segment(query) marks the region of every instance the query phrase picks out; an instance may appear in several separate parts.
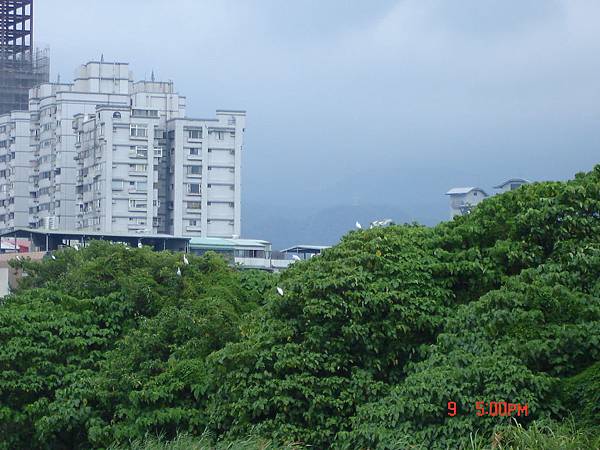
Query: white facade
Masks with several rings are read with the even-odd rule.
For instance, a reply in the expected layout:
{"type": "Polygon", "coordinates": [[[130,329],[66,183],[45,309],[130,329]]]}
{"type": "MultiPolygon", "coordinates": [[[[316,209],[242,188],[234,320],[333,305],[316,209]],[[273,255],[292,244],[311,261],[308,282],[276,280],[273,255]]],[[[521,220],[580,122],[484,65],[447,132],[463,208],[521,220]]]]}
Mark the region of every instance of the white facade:
{"type": "Polygon", "coordinates": [[[43,84],[30,91],[31,131],[31,150],[35,172],[32,176],[30,227],[38,228],[72,230],[76,228],[78,207],[76,191],[77,167],[75,158],[77,154],[76,141],[72,123],[77,114],[94,115],[98,104],[108,104],[120,106],[129,106],[131,80],[128,65],[123,63],[111,63],[91,62],[80,68],[78,75],[73,84],[43,84]]]}
{"type": "Polygon", "coordinates": [[[29,112],[17,111],[0,116],[0,231],[17,227],[27,227],[29,220],[29,177],[31,172],[29,147],[30,133],[29,129],[30,117],[29,112]]]}
{"type": "Polygon", "coordinates": [[[0,133],[0,186],[6,186],[6,206],[0,189],[0,219],[6,209],[0,229],[7,230],[16,226],[56,230],[72,230],[126,233],[166,233],[182,236],[234,237],[241,235],[241,154],[245,124],[245,113],[238,111],[217,111],[217,119],[185,119],[186,100],[176,92],[172,82],[143,81],[134,82],[127,63],[91,62],[81,67],[73,84],[45,84],[30,90],[30,112],[0,117],[0,131],[6,121],[6,129],[15,130],[20,139],[1,149],[2,141],[11,142],[7,135],[0,133]],[[18,204],[23,211],[4,207],[18,204]],[[10,163],[3,173],[3,162],[10,163]]]}
{"type": "Polygon", "coordinates": [[[488,197],[487,193],[482,189],[474,187],[462,187],[460,188],[453,188],[446,193],[450,198],[450,218],[452,219],[457,216],[467,214],[479,203],[488,197]]]}
{"type": "Polygon", "coordinates": [[[245,111],[217,111],[217,119],[178,119],[170,121],[168,125],[169,149],[169,172],[171,176],[171,183],[169,187],[168,208],[171,214],[168,233],[179,236],[228,237],[239,237],[241,233],[241,158],[245,125],[245,111]]]}

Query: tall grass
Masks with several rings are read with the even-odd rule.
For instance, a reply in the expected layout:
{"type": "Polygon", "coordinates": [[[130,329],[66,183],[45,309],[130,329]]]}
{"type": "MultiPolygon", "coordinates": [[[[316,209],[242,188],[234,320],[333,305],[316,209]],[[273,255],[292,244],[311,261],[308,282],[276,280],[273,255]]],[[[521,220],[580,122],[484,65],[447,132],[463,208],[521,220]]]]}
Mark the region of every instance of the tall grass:
{"type": "Polygon", "coordinates": [[[215,443],[213,438],[208,434],[200,436],[192,436],[188,434],[180,434],[174,440],[168,441],[160,437],[147,436],[145,439],[137,440],[123,445],[111,446],[109,450],[207,450],[295,450],[307,448],[299,444],[293,443],[285,445],[277,445],[268,440],[256,437],[250,437],[239,440],[215,443]]]}
{"type": "MultiPolygon", "coordinates": [[[[513,426],[500,428],[491,438],[482,436],[476,433],[470,435],[469,444],[462,450],[600,450],[600,434],[577,428],[574,419],[570,418],[562,422],[538,421],[525,428],[516,422],[513,426]]],[[[123,445],[110,447],[110,450],[264,450],[298,450],[308,448],[298,443],[290,443],[286,445],[279,445],[269,440],[256,437],[250,437],[238,440],[215,443],[213,438],[207,434],[200,436],[192,436],[188,434],[180,434],[176,439],[168,441],[159,437],[153,437],[149,436],[142,440],[137,440],[123,445]]],[[[406,446],[398,443],[398,450],[419,448],[412,446],[406,446]]]]}
{"type": "Polygon", "coordinates": [[[597,428],[594,433],[590,431],[578,428],[571,417],[562,422],[539,421],[532,424],[527,428],[523,428],[520,424],[516,423],[512,426],[499,429],[491,439],[484,439],[480,436],[471,436],[470,450],[580,450],[600,450],[600,435],[597,428]]]}

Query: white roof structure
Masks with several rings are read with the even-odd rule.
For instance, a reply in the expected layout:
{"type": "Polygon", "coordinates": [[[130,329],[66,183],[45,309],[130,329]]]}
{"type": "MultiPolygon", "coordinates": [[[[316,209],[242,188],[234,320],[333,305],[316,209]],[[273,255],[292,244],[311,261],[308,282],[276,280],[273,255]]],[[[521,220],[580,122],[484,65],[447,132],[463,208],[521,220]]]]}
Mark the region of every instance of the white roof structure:
{"type": "Polygon", "coordinates": [[[494,186],[494,189],[502,189],[505,187],[510,184],[529,184],[532,182],[530,181],[525,179],[519,178],[511,178],[500,184],[496,186],[494,186]]]}
{"type": "Polygon", "coordinates": [[[458,188],[453,188],[448,191],[445,195],[464,195],[469,193],[473,191],[479,191],[483,193],[486,197],[488,195],[483,189],[476,187],[456,187],[458,188]]]}
{"type": "Polygon", "coordinates": [[[331,246],[313,245],[295,245],[295,246],[287,248],[281,251],[283,253],[317,253],[325,250],[331,248],[331,246]]]}
{"type": "Polygon", "coordinates": [[[190,246],[198,248],[223,248],[221,249],[258,248],[262,249],[270,246],[271,244],[269,241],[252,239],[215,238],[205,237],[193,237],[190,241],[190,246]]]}

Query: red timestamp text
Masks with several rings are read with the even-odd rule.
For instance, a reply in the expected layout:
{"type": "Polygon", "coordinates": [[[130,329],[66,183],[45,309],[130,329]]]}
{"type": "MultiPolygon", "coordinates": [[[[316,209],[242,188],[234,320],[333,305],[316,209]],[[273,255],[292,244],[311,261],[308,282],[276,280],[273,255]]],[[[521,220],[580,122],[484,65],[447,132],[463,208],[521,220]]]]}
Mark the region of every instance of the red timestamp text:
{"type": "MultiPolygon", "coordinates": [[[[475,403],[475,412],[477,416],[482,417],[484,416],[495,417],[529,416],[529,411],[528,404],[511,403],[507,402],[490,401],[490,402],[479,401],[475,403]]],[[[449,401],[448,404],[448,416],[453,417],[457,415],[459,411],[456,402],[449,401]]]]}

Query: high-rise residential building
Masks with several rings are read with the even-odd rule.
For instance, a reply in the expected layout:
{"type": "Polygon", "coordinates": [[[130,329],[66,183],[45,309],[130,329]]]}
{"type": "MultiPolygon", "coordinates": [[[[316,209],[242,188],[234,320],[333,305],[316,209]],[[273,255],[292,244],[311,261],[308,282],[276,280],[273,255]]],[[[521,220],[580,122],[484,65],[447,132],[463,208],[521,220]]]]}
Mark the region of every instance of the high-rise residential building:
{"type": "Polygon", "coordinates": [[[47,50],[38,50],[34,47],[33,30],[33,0],[0,0],[0,115],[6,114],[16,110],[27,110],[29,89],[39,84],[49,80],[49,59],[47,50]]]}
{"type": "Polygon", "coordinates": [[[18,227],[27,227],[29,218],[29,202],[30,152],[29,148],[30,134],[30,114],[25,111],[14,111],[14,112],[0,116],[0,223],[4,229],[18,227]]]}
{"type": "Polygon", "coordinates": [[[178,236],[195,236],[201,231],[203,236],[225,237],[241,235],[241,161],[245,123],[245,112],[218,110],[216,119],[174,119],[168,122],[168,137],[170,185],[168,191],[168,209],[170,213],[168,232],[178,236]]]}
{"type": "MultiPolygon", "coordinates": [[[[25,166],[28,175],[24,177],[29,196],[28,217],[20,216],[19,221],[0,220],[0,230],[22,227],[76,231],[97,231],[111,233],[165,233],[179,236],[232,237],[241,235],[241,156],[245,126],[245,112],[219,110],[215,119],[193,119],[185,117],[186,99],[177,93],[172,82],[146,81],[134,82],[127,63],[89,62],[81,68],[73,84],[43,84],[31,90],[29,118],[30,138],[14,144],[30,157],[25,166]]],[[[7,202],[15,201],[9,189],[7,202]]],[[[7,170],[13,171],[12,164],[7,164],[7,170]]]]}

